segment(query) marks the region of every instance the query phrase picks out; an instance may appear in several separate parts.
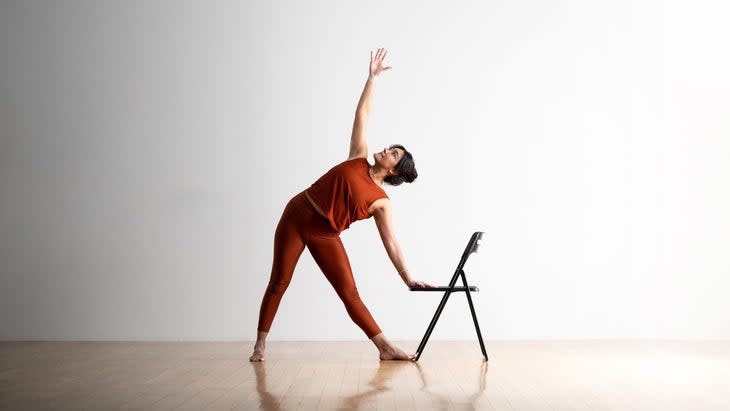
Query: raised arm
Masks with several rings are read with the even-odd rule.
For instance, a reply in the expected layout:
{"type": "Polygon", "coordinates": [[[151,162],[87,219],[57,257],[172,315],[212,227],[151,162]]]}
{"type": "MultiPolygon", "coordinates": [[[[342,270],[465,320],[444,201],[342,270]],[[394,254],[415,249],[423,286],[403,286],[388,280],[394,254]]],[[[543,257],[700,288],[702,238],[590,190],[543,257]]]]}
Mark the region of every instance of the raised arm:
{"type": "Polygon", "coordinates": [[[379,232],[382,241],[388,255],[396,270],[405,284],[409,287],[434,287],[427,283],[413,279],[406,265],[404,257],[392,228],[391,211],[391,202],[387,199],[378,199],[371,207],[373,216],[379,232]]]}
{"type": "Polygon", "coordinates": [[[359,100],[356,111],[353,126],[351,138],[349,155],[348,159],[359,158],[366,158],[368,153],[366,133],[366,128],[371,109],[373,95],[378,76],[383,72],[390,70],[391,66],[383,67],[383,61],[388,52],[384,48],[379,48],[374,57],[371,50],[370,54],[369,75],[359,100]]]}

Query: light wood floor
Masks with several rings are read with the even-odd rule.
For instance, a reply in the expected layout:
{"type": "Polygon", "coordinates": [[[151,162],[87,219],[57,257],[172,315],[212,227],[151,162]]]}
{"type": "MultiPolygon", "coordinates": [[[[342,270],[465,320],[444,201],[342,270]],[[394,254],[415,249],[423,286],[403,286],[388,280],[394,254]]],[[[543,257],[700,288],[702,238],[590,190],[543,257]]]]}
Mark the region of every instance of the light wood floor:
{"type": "MultiPolygon", "coordinates": [[[[458,342],[430,341],[419,362],[380,362],[370,342],[269,342],[266,363],[248,363],[252,342],[0,342],[0,410],[43,409],[174,409],[307,410],[311,409],[416,410],[437,409],[524,410],[730,410],[730,342],[585,341],[487,342],[490,363],[483,363],[476,341],[458,342]]],[[[398,345],[413,352],[417,342],[403,342],[398,345]]]]}

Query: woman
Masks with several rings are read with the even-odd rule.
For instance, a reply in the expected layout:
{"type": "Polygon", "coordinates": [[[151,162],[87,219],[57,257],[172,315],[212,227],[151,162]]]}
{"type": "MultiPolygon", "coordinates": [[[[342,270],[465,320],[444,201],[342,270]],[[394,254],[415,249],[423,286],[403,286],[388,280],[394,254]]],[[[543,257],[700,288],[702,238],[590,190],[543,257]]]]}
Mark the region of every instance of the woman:
{"type": "Polygon", "coordinates": [[[397,240],[392,231],[390,199],[381,187],[384,182],[394,185],[415,180],[417,174],[412,156],[402,145],[395,145],[373,154],[374,164],[367,162],[367,143],[365,131],[376,81],[381,74],[391,69],[382,65],[388,51],[380,47],[374,56],[370,53],[369,75],[358,104],[351,137],[349,159],[331,169],[307,189],[291,199],[284,210],[275,232],[273,264],[269,283],[261,303],[257,339],[250,361],[264,361],[265,341],[280,301],[290,281],[297,262],[305,246],[309,249],[314,259],[345,305],[349,316],[365,333],[379,351],[381,360],[410,360],[414,358],[392,344],[384,335],[359,297],[347,255],[338,234],[353,222],[373,216],[386,251],[396,270],[407,286],[433,287],[429,284],[411,278],[397,240]]]}

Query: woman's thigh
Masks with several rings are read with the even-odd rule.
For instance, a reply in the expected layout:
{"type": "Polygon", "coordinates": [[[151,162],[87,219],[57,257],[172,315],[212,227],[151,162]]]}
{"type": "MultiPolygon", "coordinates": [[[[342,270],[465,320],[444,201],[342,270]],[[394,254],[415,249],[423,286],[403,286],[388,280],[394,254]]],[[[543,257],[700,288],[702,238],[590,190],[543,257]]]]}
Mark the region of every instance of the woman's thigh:
{"type": "Polygon", "coordinates": [[[301,234],[301,225],[306,222],[301,221],[301,216],[294,204],[290,201],[285,208],[279,221],[275,232],[271,278],[272,282],[288,284],[291,279],[300,256],[305,246],[303,237],[301,234]]]}
{"type": "Polygon", "coordinates": [[[319,237],[310,239],[306,242],[307,246],[315,261],[326,277],[338,293],[355,290],[356,288],[354,279],[349,259],[340,237],[336,235],[329,237],[319,237]]]}

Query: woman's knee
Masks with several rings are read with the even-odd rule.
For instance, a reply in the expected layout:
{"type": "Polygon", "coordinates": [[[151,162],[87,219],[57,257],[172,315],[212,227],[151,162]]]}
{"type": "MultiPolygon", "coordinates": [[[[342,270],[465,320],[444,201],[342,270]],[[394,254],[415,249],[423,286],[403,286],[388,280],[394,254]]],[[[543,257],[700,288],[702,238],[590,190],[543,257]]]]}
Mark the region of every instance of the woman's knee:
{"type": "Polygon", "coordinates": [[[271,281],[268,283],[267,290],[268,293],[277,294],[283,294],[286,290],[290,284],[290,280],[283,280],[279,281],[271,281]]]}
{"type": "Polygon", "coordinates": [[[344,287],[337,290],[337,295],[346,303],[361,303],[361,299],[357,287],[353,286],[348,287],[344,287]]]}

